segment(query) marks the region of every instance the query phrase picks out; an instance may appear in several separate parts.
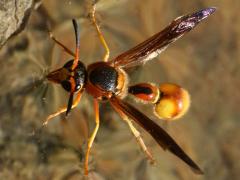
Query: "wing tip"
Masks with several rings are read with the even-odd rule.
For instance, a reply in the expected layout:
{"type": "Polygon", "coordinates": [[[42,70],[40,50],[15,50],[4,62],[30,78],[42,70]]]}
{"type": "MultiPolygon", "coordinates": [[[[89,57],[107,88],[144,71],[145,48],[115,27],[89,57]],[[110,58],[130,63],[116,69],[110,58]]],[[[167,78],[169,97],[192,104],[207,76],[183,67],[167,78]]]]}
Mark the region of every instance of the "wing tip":
{"type": "Polygon", "coordinates": [[[193,14],[192,17],[197,17],[199,20],[200,21],[206,18],[215,12],[217,8],[215,7],[209,7],[204,9],[203,9],[193,14]]]}
{"type": "Polygon", "coordinates": [[[181,35],[191,30],[192,29],[203,20],[205,19],[216,11],[217,8],[215,7],[209,7],[198,11],[191,14],[185,15],[186,16],[181,16],[177,18],[173,21],[173,24],[175,24],[174,29],[173,27],[172,32],[177,34],[180,35],[181,35]]]}
{"type": "Polygon", "coordinates": [[[200,175],[204,175],[203,169],[202,171],[199,167],[193,167],[191,168],[194,173],[200,175]]]}
{"type": "Polygon", "coordinates": [[[209,15],[214,13],[217,9],[217,7],[209,7],[201,10],[203,11],[203,12],[208,14],[209,15]]]}

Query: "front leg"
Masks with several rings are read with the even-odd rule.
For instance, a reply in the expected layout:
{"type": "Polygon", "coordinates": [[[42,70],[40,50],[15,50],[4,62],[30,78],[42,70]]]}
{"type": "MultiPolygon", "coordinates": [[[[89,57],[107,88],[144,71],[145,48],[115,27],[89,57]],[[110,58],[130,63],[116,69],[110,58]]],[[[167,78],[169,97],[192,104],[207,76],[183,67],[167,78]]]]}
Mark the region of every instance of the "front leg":
{"type": "MultiPolygon", "coordinates": [[[[66,112],[67,111],[67,107],[64,107],[60,109],[56,112],[48,116],[44,123],[43,122],[43,126],[46,126],[50,120],[51,120],[55,117],[62,113],[66,112]]],[[[78,104],[80,101],[82,93],[82,91],[79,91],[77,94],[77,96],[74,101],[72,105],[72,108],[71,109],[75,108],[78,104]]]]}
{"type": "Polygon", "coordinates": [[[98,34],[99,39],[105,50],[105,54],[103,60],[105,62],[107,62],[109,58],[110,52],[109,48],[100,29],[100,28],[96,21],[95,14],[96,8],[96,4],[93,3],[91,12],[90,13],[92,21],[95,27],[98,34]]]}

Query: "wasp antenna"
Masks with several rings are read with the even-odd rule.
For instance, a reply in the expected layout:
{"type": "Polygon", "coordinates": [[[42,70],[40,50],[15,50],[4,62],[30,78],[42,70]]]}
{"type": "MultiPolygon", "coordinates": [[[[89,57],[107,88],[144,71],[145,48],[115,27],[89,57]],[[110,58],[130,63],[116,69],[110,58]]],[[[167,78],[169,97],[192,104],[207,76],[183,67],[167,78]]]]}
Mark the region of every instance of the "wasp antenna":
{"type": "Polygon", "coordinates": [[[73,102],[73,98],[76,86],[76,83],[74,78],[70,78],[71,89],[70,94],[70,95],[67,108],[66,113],[66,117],[72,108],[73,102]]]}
{"type": "Polygon", "coordinates": [[[66,113],[66,117],[68,115],[72,108],[73,100],[73,93],[70,93],[70,97],[69,97],[67,109],[66,113]]]}
{"type": "Polygon", "coordinates": [[[72,21],[75,33],[76,43],[75,56],[72,68],[73,71],[77,66],[79,58],[80,41],[80,37],[79,28],[77,21],[74,19],[72,19],[72,21]]]}
{"type": "Polygon", "coordinates": [[[80,39],[79,26],[76,20],[77,19],[72,19],[72,22],[74,27],[76,42],[76,47],[77,49],[80,45],[80,39]]]}

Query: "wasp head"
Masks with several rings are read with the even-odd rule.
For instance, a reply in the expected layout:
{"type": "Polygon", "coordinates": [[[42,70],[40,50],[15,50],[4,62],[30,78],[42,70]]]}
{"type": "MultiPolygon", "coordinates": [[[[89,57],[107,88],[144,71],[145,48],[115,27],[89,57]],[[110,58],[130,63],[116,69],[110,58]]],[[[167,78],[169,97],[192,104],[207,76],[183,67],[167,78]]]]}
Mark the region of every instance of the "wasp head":
{"type": "Polygon", "coordinates": [[[63,67],[51,72],[47,75],[47,79],[52,82],[56,83],[61,84],[64,89],[69,92],[73,89],[76,91],[81,90],[84,86],[86,81],[87,73],[86,69],[83,63],[79,61],[78,60],[78,64],[75,69],[72,70],[73,62],[75,60],[71,60],[67,62],[63,67]]]}

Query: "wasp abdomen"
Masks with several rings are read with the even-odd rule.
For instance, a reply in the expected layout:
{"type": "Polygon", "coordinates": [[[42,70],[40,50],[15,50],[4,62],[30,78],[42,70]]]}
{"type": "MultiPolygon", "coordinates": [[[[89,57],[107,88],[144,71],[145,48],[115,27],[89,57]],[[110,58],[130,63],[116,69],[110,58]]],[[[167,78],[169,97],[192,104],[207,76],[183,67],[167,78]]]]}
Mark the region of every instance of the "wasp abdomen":
{"type": "Polygon", "coordinates": [[[181,117],[186,113],[189,108],[190,104],[190,96],[188,92],[183,88],[177,85],[168,83],[164,83],[159,86],[160,96],[158,101],[155,105],[154,110],[156,115],[161,119],[169,120],[173,120],[177,119],[181,117]]]}
{"type": "Polygon", "coordinates": [[[181,87],[177,85],[168,83],[164,83],[159,86],[154,85],[156,84],[148,83],[140,83],[129,87],[128,92],[133,95],[138,99],[144,102],[148,103],[152,103],[154,106],[154,110],[155,114],[159,119],[170,120],[178,119],[186,113],[190,105],[190,97],[187,91],[181,87]]]}
{"type": "Polygon", "coordinates": [[[155,86],[155,85],[147,83],[142,83],[132,86],[129,87],[128,92],[144,102],[147,102],[154,103],[158,100],[159,92],[158,87],[155,86]]]}

